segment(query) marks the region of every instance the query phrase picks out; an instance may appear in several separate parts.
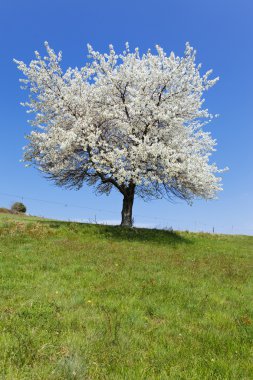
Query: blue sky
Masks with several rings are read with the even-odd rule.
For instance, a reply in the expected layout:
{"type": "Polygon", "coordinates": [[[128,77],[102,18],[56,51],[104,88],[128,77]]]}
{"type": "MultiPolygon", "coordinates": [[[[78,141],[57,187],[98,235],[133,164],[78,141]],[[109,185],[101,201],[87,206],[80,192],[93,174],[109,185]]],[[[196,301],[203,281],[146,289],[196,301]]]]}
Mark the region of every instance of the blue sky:
{"type": "Polygon", "coordinates": [[[25,93],[20,90],[18,80],[20,75],[12,61],[13,57],[29,62],[33,57],[34,50],[44,51],[43,42],[47,40],[54,49],[63,51],[63,63],[65,67],[83,65],[86,59],[87,51],[86,44],[91,43],[95,49],[105,51],[109,43],[113,44],[117,50],[122,50],[126,41],[130,42],[130,47],[138,46],[142,51],[159,43],[168,53],[172,50],[179,55],[183,54],[185,42],[189,41],[197,50],[197,61],[203,63],[203,71],[213,67],[215,76],[220,76],[220,82],[206,94],[206,105],[212,113],[219,113],[220,117],[207,126],[219,143],[213,159],[221,167],[229,166],[230,170],[223,176],[224,191],[219,194],[219,199],[212,201],[197,201],[192,207],[180,201],[173,204],[161,200],[148,203],[136,199],[134,207],[136,225],[165,226],[182,229],[211,231],[213,227],[220,232],[253,234],[253,129],[252,122],[253,98],[252,94],[253,82],[253,2],[249,0],[184,0],[136,1],[96,0],[90,1],[72,0],[16,1],[1,1],[0,10],[1,67],[0,74],[0,139],[1,143],[0,156],[0,206],[9,206],[13,201],[20,200],[15,195],[22,196],[30,214],[63,219],[108,221],[115,222],[120,221],[121,196],[115,192],[108,196],[96,197],[91,188],[85,187],[78,191],[71,191],[58,188],[46,180],[35,169],[25,168],[19,161],[22,157],[22,148],[25,144],[24,136],[30,129],[26,121],[28,116],[19,104],[25,97],[25,93]],[[40,202],[27,198],[40,199],[53,203],[40,202]]]}

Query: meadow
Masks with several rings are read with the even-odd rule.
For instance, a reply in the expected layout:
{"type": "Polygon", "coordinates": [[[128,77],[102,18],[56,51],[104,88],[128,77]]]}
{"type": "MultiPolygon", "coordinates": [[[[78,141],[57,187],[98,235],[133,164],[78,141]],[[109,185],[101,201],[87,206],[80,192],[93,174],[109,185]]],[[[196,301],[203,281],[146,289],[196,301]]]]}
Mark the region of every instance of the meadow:
{"type": "Polygon", "coordinates": [[[253,305],[252,301],[253,277],[253,237],[141,229],[130,229],[118,227],[61,222],[15,215],[0,214],[0,378],[6,380],[57,380],[70,379],[95,380],[99,379],[154,380],[203,380],[208,379],[233,380],[253,380],[253,305]]]}

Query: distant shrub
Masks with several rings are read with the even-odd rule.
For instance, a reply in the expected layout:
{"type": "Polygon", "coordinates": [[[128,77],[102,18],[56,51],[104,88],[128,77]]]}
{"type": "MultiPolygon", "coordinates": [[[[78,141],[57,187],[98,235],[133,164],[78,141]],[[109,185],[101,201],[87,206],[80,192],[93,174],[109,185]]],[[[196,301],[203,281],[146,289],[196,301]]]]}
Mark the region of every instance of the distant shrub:
{"type": "Polygon", "coordinates": [[[22,213],[26,213],[26,209],[27,211],[26,207],[23,203],[19,202],[15,202],[11,207],[11,210],[14,212],[22,213]]]}

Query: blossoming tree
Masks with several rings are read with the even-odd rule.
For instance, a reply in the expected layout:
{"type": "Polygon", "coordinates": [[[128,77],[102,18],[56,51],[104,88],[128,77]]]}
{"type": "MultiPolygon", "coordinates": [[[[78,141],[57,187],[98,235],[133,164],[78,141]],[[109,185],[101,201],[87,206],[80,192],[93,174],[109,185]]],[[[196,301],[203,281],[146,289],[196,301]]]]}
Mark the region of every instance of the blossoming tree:
{"type": "Polygon", "coordinates": [[[124,53],[118,55],[110,44],[107,55],[97,52],[88,44],[90,61],[82,68],[67,69],[64,73],[60,65],[62,57],[61,53],[57,54],[45,43],[48,56],[42,57],[35,51],[36,58],[27,65],[21,61],[15,61],[25,77],[22,87],[30,91],[29,102],[23,103],[35,116],[30,122],[33,127],[24,156],[29,165],[34,165],[58,185],[79,189],[85,183],[95,186],[97,192],[109,194],[114,187],[123,195],[122,226],[132,226],[132,209],[135,195],[145,199],[178,197],[192,203],[194,198],[213,199],[217,191],[221,190],[220,179],[216,174],[222,171],[209,162],[209,157],[215,146],[215,142],[208,132],[203,132],[203,126],[214,117],[203,107],[203,92],[214,85],[219,78],[209,79],[211,70],[201,77],[200,66],[195,63],[196,52],[187,44],[183,58],[175,56],[173,52],[168,56],[161,47],[157,46],[155,54],[148,50],[146,54],[140,55],[139,50],[131,52],[127,43],[124,53]]]}

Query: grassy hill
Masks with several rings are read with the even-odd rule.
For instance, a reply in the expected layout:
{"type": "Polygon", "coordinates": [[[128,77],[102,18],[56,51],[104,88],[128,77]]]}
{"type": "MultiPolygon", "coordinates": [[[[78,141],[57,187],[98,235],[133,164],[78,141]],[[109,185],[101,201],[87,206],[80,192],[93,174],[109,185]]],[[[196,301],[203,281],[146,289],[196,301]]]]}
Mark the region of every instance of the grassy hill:
{"type": "Polygon", "coordinates": [[[75,379],[137,379],[179,379],[202,380],[207,379],[253,379],[252,349],[253,333],[253,305],[252,300],[253,278],[253,237],[182,233],[142,229],[124,229],[116,227],[49,221],[14,215],[0,214],[0,377],[5,380],[26,379],[50,380],[75,379]]]}

